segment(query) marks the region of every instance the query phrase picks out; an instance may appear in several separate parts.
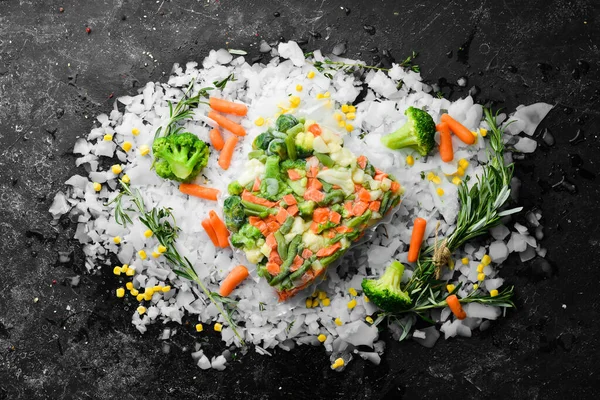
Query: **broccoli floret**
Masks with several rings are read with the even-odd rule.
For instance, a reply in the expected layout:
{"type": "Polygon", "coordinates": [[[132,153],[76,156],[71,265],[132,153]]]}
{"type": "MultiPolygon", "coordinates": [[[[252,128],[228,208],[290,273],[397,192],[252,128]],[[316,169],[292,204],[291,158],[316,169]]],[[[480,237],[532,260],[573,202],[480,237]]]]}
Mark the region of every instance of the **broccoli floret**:
{"type": "Polygon", "coordinates": [[[254,150],[267,150],[271,141],[272,141],[274,137],[272,133],[269,131],[265,131],[267,132],[262,133],[255,138],[252,144],[253,151],[254,150]]]}
{"type": "Polygon", "coordinates": [[[313,147],[314,135],[310,132],[300,132],[295,136],[295,141],[296,153],[298,158],[307,158],[313,155],[314,148],[313,147]]]}
{"type": "Polygon", "coordinates": [[[270,155],[275,155],[279,157],[281,159],[285,159],[287,156],[287,147],[284,140],[280,139],[275,139],[270,142],[267,152],[270,155]]]}
{"type": "Polygon", "coordinates": [[[400,284],[404,269],[404,265],[397,261],[393,261],[387,268],[383,275],[378,279],[363,279],[361,286],[362,286],[365,295],[376,305],[383,310],[389,312],[394,312],[404,310],[410,308],[412,303],[409,294],[401,289],[400,284]]]}
{"type": "Polygon", "coordinates": [[[235,233],[231,236],[231,241],[232,245],[238,248],[250,249],[254,249],[258,247],[258,241],[262,238],[262,234],[259,229],[247,223],[243,225],[239,231],[235,233]]]}
{"type": "Polygon", "coordinates": [[[407,123],[401,127],[396,131],[381,138],[381,142],[387,147],[391,149],[399,149],[407,147],[415,148],[422,156],[426,156],[435,146],[435,142],[434,138],[436,130],[435,123],[430,115],[426,112],[418,108],[410,107],[404,112],[408,119],[407,123]]]}
{"type": "Polygon", "coordinates": [[[191,182],[207,164],[209,155],[209,148],[207,144],[192,133],[186,132],[179,134],[175,134],[155,139],[152,146],[154,159],[153,166],[157,174],[163,178],[183,182],[191,182]]]}
{"type": "Polygon", "coordinates": [[[228,186],[228,193],[231,195],[239,195],[243,192],[244,188],[238,181],[232,181],[228,186]]]}
{"type": "Polygon", "coordinates": [[[288,160],[283,161],[280,166],[282,178],[286,179],[289,175],[288,174],[288,170],[293,170],[297,172],[303,179],[306,175],[306,161],[302,159],[292,160],[288,160]]]}
{"type": "Polygon", "coordinates": [[[298,124],[299,122],[293,115],[287,114],[281,114],[277,119],[275,123],[275,129],[280,132],[286,132],[291,128],[298,124]]]}
{"type": "Polygon", "coordinates": [[[305,219],[311,217],[313,213],[317,203],[311,200],[309,201],[305,201],[298,204],[298,208],[300,216],[305,219]]]}
{"type": "Polygon", "coordinates": [[[233,232],[237,232],[241,228],[245,221],[246,217],[242,203],[241,197],[237,196],[231,196],[225,199],[223,208],[225,217],[225,222],[228,229],[233,232]]]}

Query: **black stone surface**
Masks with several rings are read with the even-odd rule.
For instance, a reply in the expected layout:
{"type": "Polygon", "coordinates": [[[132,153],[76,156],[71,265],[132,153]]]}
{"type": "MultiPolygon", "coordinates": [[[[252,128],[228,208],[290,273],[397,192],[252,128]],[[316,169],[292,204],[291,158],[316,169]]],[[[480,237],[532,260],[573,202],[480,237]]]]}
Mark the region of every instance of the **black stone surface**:
{"type": "MultiPolygon", "coordinates": [[[[531,399],[596,398],[600,391],[598,335],[600,234],[598,230],[600,195],[595,177],[599,154],[600,8],[597,0],[559,0],[456,2],[275,1],[181,0],[174,1],[104,0],[73,2],[0,0],[0,173],[2,281],[0,293],[0,399],[36,399],[317,398],[372,399],[455,398],[474,399],[497,398],[531,399]],[[375,63],[402,59],[416,49],[423,77],[431,83],[440,82],[445,96],[454,99],[472,92],[480,103],[488,101],[511,110],[519,104],[543,101],[557,105],[541,126],[551,130],[557,142],[519,160],[515,174],[523,181],[519,203],[529,210],[538,207],[543,211],[549,266],[538,260],[524,264],[512,257],[500,274],[516,287],[517,309],[471,339],[440,340],[434,349],[426,349],[412,341],[397,343],[387,336],[387,349],[380,367],[356,359],[343,373],[332,372],[323,349],[303,346],[289,353],[277,350],[273,358],[239,353],[224,372],[202,371],[193,365],[189,352],[198,336],[189,326],[174,326],[179,332],[168,342],[170,354],[163,354],[158,325],[142,336],[129,323],[134,304],[113,298],[117,280],[107,269],[96,275],[86,275],[81,249],[71,238],[75,227],[67,221],[52,227],[47,210],[55,193],[76,170],[71,150],[76,138],[88,134],[96,114],[110,110],[113,96],[132,94],[147,81],[165,80],[174,62],[201,61],[211,48],[229,47],[248,50],[250,58],[257,57],[259,40],[275,42],[283,38],[304,41],[303,49],[331,51],[337,43],[347,42],[347,55],[375,63]],[[583,143],[569,143],[579,129],[583,132],[583,143]],[[563,177],[577,189],[555,186],[563,177]],[[58,251],[69,254],[69,262],[60,263],[58,251]],[[463,88],[455,82],[464,75],[469,83],[463,88]]],[[[204,332],[215,352],[223,350],[214,332],[204,332]]]]}

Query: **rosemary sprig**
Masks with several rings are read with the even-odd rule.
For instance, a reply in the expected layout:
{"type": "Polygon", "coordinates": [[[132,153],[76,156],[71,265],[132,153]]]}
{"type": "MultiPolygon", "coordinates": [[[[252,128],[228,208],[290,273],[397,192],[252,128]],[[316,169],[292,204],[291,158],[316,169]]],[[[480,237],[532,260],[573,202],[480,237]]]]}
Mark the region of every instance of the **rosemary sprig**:
{"type": "MultiPolygon", "coordinates": [[[[351,64],[338,61],[334,61],[326,58],[324,61],[316,61],[312,62],[313,66],[321,73],[327,69],[336,71],[341,70],[347,73],[351,73],[357,69],[369,69],[378,70],[386,72],[389,72],[389,69],[375,66],[366,65],[361,63],[351,64]]],[[[415,72],[420,72],[420,67],[413,62],[418,55],[414,50],[406,59],[399,63],[401,67],[410,69],[415,72]]],[[[309,56],[313,55],[311,52],[304,55],[309,56]]],[[[325,73],[326,77],[327,73],[325,73]]]]}

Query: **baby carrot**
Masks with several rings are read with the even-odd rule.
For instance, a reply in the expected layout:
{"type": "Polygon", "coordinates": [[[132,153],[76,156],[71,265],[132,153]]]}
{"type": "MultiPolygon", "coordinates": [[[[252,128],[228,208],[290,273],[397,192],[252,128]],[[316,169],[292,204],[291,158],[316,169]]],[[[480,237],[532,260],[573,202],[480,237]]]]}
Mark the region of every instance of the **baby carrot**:
{"type": "Polygon", "coordinates": [[[211,130],[209,135],[210,137],[211,142],[214,148],[219,151],[223,149],[224,143],[225,143],[218,129],[216,128],[215,128],[211,130]]]}
{"type": "Polygon", "coordinates": [[[440,141],[439,150],[441,158],[444,162],[449,162],[453,160],[453,149],[450,129],[446,123],[441,123],[436,126],[437,131],[440,132],[440,141]]]}
{"type": "Polygon", "coordinates": [[[422,218],[415,218],[411,238],[408,254],[408,262],[416,262],[419,254],[421,245],[423,240],[426,226],[426,220],[422,218]]]}
{"type": "Polygon", "coordinates": [[[241,282],[247,278],[249,274],[247,268],[242,265],[238,265],[231,270],[227,276],[221,283],[219,291],[219,294],[224,297],[228,296],[241,282]]]}
{"type": "Polygon", "coordinates": [[[204,199],[216,201],[219,193],[219,190],[213,188],[205,187],[200,185],[188,183],[180,183],[179,190],[183,193],[191,196],[195,196],[204,199]]]}
{"type": "Polygon", "coordinates": [[[441,122],[447,124],[449,129],[461,140],[465,143],[469,145],[473,144],[475,142],[475,138],[471,131],[463,125],[447,114],[443,114],[441,117],[441,122]]]}
{"type": "Polygon", "coordinates": [[[220,247],[224,248],[228,246],[228,242],[229,232],[226,227],[224,223],[218,216],[214,210],[211,210],[209,213],[210,222],[216,234],[218,241],[220,247]]]}
{"type": "Polygon", "coordinates": [[[240,116],[245,116],[248,110],[246,105],[238,103],[236,103],[226,100],[213,97],[209,97],[209,104],[212,109],[223,113],[232,114],[240,116]]]}
{"type": "Polygon", "coordinates": [[[237,136],[230,136],[225,143],[223,148],[219,156],[218,163],[223,169],[227,170],[230,165],[233,152],[238,141],[237,136]]]}
{"type": "Polygon", "coordinates": [[[460,303],[459,300],[456,295],[452,294],[446,298],[446,301],[450,309],[457,319],[462,320],[466,318],[467,316],[460,303]]]}
{"type": "Polygon", "coordinates": [[[217,236],[210,222],[209,218],[205,219],[201,223],[204,229],[208,235],[215,247],[219,247],[219,244],[217,236]]]}
{"type": "Polygon", "coordinates": [[[240,125],[232,121],[226,117],[214,111],[210,111],[207,117],[213,120],[221,127],[231,132],[235,135],[240,136],[245,136],[246,132],[244,128],[240,125]]]}

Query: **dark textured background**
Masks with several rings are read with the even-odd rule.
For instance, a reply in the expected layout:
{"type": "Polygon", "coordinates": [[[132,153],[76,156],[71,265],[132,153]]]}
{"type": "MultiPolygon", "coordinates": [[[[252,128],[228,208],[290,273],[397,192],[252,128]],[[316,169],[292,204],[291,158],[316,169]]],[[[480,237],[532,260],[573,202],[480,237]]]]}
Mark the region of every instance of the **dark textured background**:
{"type": "Polygon", "coordinates": [[[76,1],[0,0],[0,198],[2,206],[0,237],[2,282],[0,292],[0,398],[106,399],[223,398],[405,398],[508,398],[531,399],[593,398],[600,390],[598,371],[599,254],[598,209],[600,196],[594,173],[598,163],[600,6],[593,0],[562,0],[458,2],[304,1],[167,1],[113,0],[76,1]],[[113,298],[117,281],[107,269],[94,276],[83,274],[83,258],[78,244],[70,239],[75,228],[66,221],[54,228],[47,210],[55,193],[76,170],[71,150],[76,138],[88,134],[95,114],[110,111],[113,96],[132,94],[148,80],[164,80],[174,62],[201,61],[211,48],[227,47],[249,50],[249,59],[258,56],[257,45],[261,38],[273,43],[283,38],[304,41],[303,49],[329,51],[339,42],[347,41],[349,57],[360,57],[371,63],[401,59],[416,49],[423,77],[430,82],[441,80],[444,93],[455,100],[475,84],[481,90],[476,99],[512,109],[518,104],[542,101],[558,105],[544,122],[557,141],[518,162],[516,174],[523,180],[520,203],[528,210],[539,206],[543,211],[546,237],[542,242],[554,267],[549,271],[538,260],[523,264],[512,257],[501,274],[516,287],[518,309],[494,324],[493,328],[468,339],[440,340],[434,349],[426,349],[411,341],[396,344],[390,338],[382,364],[376,367],[357,359],[342,373],[332,372],[323,349],[303,346],[289,353],[277,350],[274,358],[239,354],[225,372],[203,371],[193,365],[188,349],[199,336],[210,338],[215,353],[222,349],[213,331],[198,335],[184,325],[169,343],[172,352],[163,355],[158,326],[142,336],[129,323],[134,304],[113,298]],[[577,187],[576,194],[553,187],[563,176],[577,187]],[[575,145],[568,142],[580,128],[586,141],[575,145]],[[72,252],[68,263],[58,263],[58,251],[72,252]],[[454,85],[461,75],[469,77],[466,89],[454,85]],[[81,282],[73,288],[70,278],[81,274],[81,282]]]}

